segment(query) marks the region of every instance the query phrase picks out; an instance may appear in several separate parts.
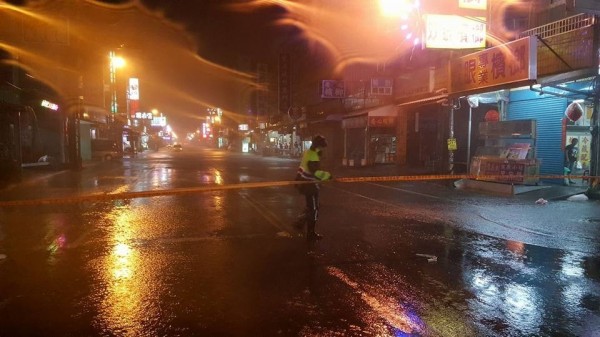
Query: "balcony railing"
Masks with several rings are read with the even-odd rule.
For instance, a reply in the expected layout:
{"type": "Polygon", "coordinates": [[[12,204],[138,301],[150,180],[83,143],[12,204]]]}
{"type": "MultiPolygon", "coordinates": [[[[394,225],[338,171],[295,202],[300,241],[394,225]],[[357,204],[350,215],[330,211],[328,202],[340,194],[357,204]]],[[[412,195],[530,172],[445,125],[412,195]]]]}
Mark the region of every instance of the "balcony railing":
{"type": "Polygon", "coordinates": [[[593,25],[596,21],[594,15],[585,13],[583,13],[544,25],[529,30],[523,31],[520,35],[521,38],[529,36],[538,36],[542,38],[546,38],[575,30],[593,25]]]}

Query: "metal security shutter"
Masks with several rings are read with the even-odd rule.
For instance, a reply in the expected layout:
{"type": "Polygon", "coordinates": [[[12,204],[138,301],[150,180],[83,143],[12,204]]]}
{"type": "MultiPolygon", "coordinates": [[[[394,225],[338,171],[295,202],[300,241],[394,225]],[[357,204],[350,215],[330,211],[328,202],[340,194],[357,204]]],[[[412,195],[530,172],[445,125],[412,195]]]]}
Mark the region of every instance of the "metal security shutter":
{"type": "Polygon", "coordinates": [[[537,134],[536,149],[537,159],[541,160],[540,174],[563,174],[562,126],[562,121],[567,104],[567,100],[563,98],[550,96],[544,96],[540,97],[537,93],[522,93],[513,97],[517,100],[511,100],[508,107],[508,120],[536,119],[537,123],[537,134]]]}

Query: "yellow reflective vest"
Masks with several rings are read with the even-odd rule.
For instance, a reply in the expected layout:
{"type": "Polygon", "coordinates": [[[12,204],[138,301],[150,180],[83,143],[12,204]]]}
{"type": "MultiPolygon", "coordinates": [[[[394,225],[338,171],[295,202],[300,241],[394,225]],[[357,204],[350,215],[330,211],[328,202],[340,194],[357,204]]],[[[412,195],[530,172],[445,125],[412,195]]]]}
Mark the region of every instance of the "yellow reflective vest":
{"type": "Polygon", "coordinates": [[[309,149],[303,153],[302,159],[300,165],[298,169],[298,175],[300,179],[305,180],[313,180],[318,181],[327,180],[331,178],[331,174],[328,172],[320,169],[320,160],[319,153],[315,150],[309,149]]]}

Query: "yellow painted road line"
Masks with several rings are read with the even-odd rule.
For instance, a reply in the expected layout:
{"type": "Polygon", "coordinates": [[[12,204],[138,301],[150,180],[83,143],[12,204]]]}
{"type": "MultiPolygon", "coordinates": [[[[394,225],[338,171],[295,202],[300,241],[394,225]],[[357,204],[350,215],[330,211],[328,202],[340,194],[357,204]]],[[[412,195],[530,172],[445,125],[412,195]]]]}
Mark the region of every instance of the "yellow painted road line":
{"type": "Polygon", "coordinates": [[[293,237],[293,235],[287,230],[283,227],[285,226],[274,213],[262,205],[253,200],[244,194],[240,194],[243,199],[264,218],[270,224],[278,230],[279,230],[278,235],[286,237],[293,237]]]}

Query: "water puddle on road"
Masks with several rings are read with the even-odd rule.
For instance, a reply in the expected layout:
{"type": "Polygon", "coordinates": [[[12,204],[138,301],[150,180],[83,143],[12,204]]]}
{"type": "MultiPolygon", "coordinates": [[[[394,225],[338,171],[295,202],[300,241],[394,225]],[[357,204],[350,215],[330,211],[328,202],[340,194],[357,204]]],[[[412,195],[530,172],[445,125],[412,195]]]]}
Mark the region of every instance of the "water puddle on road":
{"type": "Polygon", "coordinates": [[[224,184],[224,180],[222,174],[219,170],[215,169],[210,169],[212,170],[198,172],[197,176],[199,181],[203,184],[213,184],[222,185],[224,184]]]}

